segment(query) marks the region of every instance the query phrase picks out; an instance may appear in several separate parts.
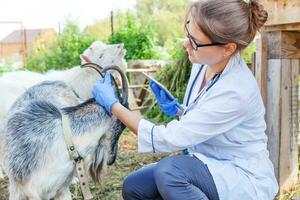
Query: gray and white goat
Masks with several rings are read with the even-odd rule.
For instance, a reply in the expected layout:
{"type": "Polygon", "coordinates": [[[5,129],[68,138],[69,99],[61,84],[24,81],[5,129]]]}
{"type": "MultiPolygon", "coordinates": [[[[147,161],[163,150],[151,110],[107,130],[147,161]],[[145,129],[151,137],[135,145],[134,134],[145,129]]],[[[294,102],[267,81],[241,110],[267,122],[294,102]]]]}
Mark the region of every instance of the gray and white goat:
{"type": "MultiPolygon", "coordinates": [[[[100,76],[93,70],[89,68],[81,68],[79,65],[70,69],[64,70],[53,70],[44,74],[28,71],[21,71],[5,73],[4,75],[0,76],[0,89],[1,93],[0,104],[0,178],[4,178],[4,172],[1,168],[4,161],[3,154],[4,143],[1,139],[5,133],[1,128],[7,116],[8,111],[18,97],[22,95],[27,89],[34,85],[47,80],[50,81],[63,81],[76,92],[76,93],[82,100],[86,100],[92,97],[91,91],[94,83],[100,76]]],[[[124,58],[126,51],[123,44],[118,44],[108,45],[100,41],[95,41],[85,50],[81,56],[81,61],[83,65],[87,62],[92,62],[104,67],[111,65],[117,65],[125,72],[127,64],[124,58]]]]}
{"type": "MultiPolygon", "coordinates": [[[[99,182],[101,178],[101,170],[107,165],[112,164],[115,160],[117,152],[117,143],[120,135],[125,127],[118,119],[113,116],[109,116],[105,110],[100,106],[96,104],[94,99],[90,99],[82,103],[69,87],[65,83],[57,81],[52,82],[47,81],[32,87],[21,96],[14,104],[10,111],[7,123],[6,148],[6,166],[8,171],[9,183],[10,200],[46,200],[54,198],[56,200],[71,200],[71,195],[69,190],[69,186],[75,173],[75,168],[74,161],[70,160],[63,134],[62,121],[62,113],[68,116],[74,144],[77,150],[83,159],[86,168],[94,181],[99,182]]],[[[111,67],[104,70],[113,69],[118,71],[122,78],[122,98],[120,95],[116,83],[112,77],[112,84],[116,95],[124,106],[128,107],[128,87],[126,77],[122,71],[115,67],[111,67]]]]}

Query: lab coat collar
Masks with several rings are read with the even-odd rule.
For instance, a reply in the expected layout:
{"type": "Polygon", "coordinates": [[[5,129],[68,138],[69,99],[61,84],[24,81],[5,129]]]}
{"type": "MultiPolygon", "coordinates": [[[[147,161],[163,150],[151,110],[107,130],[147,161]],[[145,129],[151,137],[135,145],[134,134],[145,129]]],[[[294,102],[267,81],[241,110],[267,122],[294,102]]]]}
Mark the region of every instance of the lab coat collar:
{"type": "Polygon", "coordinates": [[[240,64],[241,60],[241,56],[239,52],[238,52],[233,55],[231,57],[229,61],[223,71],[221,75],[221,77],[226,75],[233,67],[241,65],[240,64]]]}

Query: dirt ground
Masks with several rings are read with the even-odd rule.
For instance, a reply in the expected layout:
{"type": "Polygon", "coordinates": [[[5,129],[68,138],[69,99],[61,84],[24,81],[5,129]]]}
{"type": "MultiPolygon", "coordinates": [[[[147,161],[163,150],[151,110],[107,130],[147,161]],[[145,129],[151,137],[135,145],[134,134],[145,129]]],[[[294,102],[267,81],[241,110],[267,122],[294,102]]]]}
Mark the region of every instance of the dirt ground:
{"type": "MultiPolygon", "coordinates": [[[[133,134],[128,132],[124,132],[120,138],[119,145],[119,151],[117,159],[115,163],[107,169],[104,177],[102,186],[96,185],[94,183],[90,183],[90,187],[94,196],[94,200],[115,200],[122,199],[121,196],[122,184],[125,177],[131,172],[138,169],[143,166],[149,163],[155,162],[159,160],[166,155],[162,154],[137,154],[137,138],[133,134]]],[[[0,179],[0,200],[8,200],[8,179],[0,179]]],[[[83,200],[79,185],[72,185],[71,188],[72,196],[74,200],[83,200]]]]}

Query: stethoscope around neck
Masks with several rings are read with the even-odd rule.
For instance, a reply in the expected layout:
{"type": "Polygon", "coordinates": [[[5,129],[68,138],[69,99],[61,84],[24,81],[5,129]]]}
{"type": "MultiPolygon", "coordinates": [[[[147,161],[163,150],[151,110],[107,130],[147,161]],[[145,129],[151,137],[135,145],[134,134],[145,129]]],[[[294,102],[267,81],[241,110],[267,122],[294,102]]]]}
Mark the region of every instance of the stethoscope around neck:
{"type": "Polygon", "coordinates": [[[218,81],[222,73],[222,71],[214,75],[212,79],[205,85],[197,95],[193,102],[189,105],[190,98],[196,81],[201,73],[202,69],[204,68],[204,64],[203,63],[200,67],[200,68],[193,81],[189,91],[188,97],[186,102],[185,109],[184,109],[180,112],[179,117],[181,117],[184,115],[195,106],[201,97],[218,81]]]}

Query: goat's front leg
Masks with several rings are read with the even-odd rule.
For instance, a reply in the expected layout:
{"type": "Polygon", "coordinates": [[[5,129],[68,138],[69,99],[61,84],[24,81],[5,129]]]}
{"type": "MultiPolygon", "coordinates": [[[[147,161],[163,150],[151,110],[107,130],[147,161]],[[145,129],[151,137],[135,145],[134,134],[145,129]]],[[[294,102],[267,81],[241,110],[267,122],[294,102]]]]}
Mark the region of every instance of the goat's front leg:
{"type": "Polygon", "coordinates": [[[70,188],[66,188],[66,189],[56,196],[55,196],[54,200],[72,200],[71,193],[69,189],[70,188]]]}
{"type": "Polygon", "coordinates": [[[27,200],[27,198],[23,193],[17,186],[13,181],[10,181],[9,186],[9,200],[27,200]]]}

